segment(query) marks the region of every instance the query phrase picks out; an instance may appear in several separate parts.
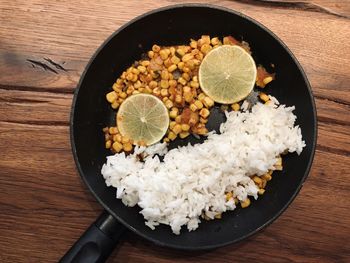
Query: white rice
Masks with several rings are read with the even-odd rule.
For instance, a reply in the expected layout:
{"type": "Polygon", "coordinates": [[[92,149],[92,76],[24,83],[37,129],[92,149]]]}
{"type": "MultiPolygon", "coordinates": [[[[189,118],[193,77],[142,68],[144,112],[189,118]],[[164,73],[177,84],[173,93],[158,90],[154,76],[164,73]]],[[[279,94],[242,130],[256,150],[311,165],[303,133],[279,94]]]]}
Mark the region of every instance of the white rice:
{"type": "Polygon", "coordinates": [[[269,105],[259,103],[252,107],[251,112],[226,112],[227,121],[220,126],[220,134],[210,133],[206,141],[202,144],[190,145],[167,151],[166,144],[157,144],[150,147],[136,147],[135,152],[127,156],[123,153],[107,157],[107,161],[102,168],[102,174],[108,186],[117,187],[116,197],[129,207],[137,205],[142,208],[141,213],[145,220],[145,224],[153,229],[160,224],[169,224],[174,234],[179,234],[182,226],[186,224],[188,231],[195,230],[200,222],[200,216],[204,212],[207,217],[213,218],[216,214],[235,209],[236,207],[233,199],[226,201],[225,192],[233,191],[234,195],[240,200],[245,200],[248,195],[258,199],[258,189],[249,176],[256,175],[261,176],[269,170],[273,170],[278,156],[285,151],[301,153],[302,149],[305,145],[299,127],[294,125],[296,117],[292,112],[295,108],[278,105],[278,101],[272,97],[269,105]],[[142,152],[145,156],[143,163],[137,157],[142,152]],[[164,156],[164,161],[160,161],[156,153],[164,156]]]}

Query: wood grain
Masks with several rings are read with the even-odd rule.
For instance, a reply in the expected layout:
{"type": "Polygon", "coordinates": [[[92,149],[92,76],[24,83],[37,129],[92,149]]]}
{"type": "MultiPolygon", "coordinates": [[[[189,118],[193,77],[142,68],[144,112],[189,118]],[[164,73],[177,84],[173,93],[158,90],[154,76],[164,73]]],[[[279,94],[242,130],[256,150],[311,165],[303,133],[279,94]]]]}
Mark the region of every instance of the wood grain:
{"type": "MultiPolygon", "coordinates": [[[[56,262],[100,212],[101,208],[85,187],[76,171],[70,148],[69,137],[69,115],[73,91],[86,64],[98,46],[116,29],[134,17],[154,8],[186,1],[173,1],[169,0],[153,1],[46,1],[41,0],[19,1],[2,0],[0,4],[0,209],[0,262],[56,262]]],[[[279,36],[289,47],[303,66],[311,83],[317,104],[319,126],[317,151],[311,173],[300,193],[288,210],[273,224],[245,242],[213,251],[200,253],[188,253],[159,248],[128,232],[112,256],[109,262],[288,262],[350,262],[350,215],[349,211],[350,185],[348,177],[350,168],[350,18],[350,1],[323,0],[305,1],[244,0],[240,1],[207,1],[237,10],[261,22],[279,36]]]]}

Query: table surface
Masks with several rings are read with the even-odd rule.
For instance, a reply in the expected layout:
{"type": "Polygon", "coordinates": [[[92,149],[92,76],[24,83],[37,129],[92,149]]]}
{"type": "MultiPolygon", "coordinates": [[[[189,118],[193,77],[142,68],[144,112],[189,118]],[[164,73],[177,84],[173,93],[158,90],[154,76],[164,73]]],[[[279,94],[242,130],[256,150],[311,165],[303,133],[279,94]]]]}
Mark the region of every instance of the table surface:
{"type": "MultiPolygon", "coordinates": [[[[97,47],[114,31],[129,20],[151,9],[185,1],[162,0],[158,1],[43,1],[39,0],[19,1],[1,0],[0,5],[0,210],[0,262],[56,262],[96,217],[103,210],[86,188],[77,173],[70,149],[69,134],[69,115],[73,92],[84,68],[97,47]]],[[[350,0],[278,1],[246,0],[238,1],[217,1],[211,3],[231,8],[252,17],[269,28],[288,45],[306,71],[314,93],[318,112],[318,143],[312,170],[298,197],[281,217],[263,231],[244,242],[205,253],[186,253],[157,247],[131,233],[127,234],[111,256],[109,262],[255,262],[350,262],[350,205],[350,128],[350,0]]]]}

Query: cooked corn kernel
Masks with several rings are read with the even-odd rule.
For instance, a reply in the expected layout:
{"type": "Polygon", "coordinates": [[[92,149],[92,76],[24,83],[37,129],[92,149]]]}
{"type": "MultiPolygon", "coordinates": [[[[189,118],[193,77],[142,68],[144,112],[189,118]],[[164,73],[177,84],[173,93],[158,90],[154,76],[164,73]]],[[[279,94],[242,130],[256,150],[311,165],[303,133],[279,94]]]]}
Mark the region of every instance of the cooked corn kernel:
{"type": "Polygon", "coordinates": [[[113,140],[115,141],[122,142],[122,135],[118,133],[119,134],[114,135],[113,140]]]}
{"type": "Polygon", "coordinates": [[[214,105],[214,101],[209,97],[205,97],[203,100],[203,104],[207,107],[212,107],[214,105]]]}
{"type": "Polygon", "coordinates": [[[178,67],[174,64],[168,67],[168,72],[172,72],[176,70],[177,68],[178,67]]]}
{"type": "Polygon", "coordinates": [[[168,93],[168,89],[164,88],[162,88],[160,94],[161,92],[161,96],[165,97],[169,95],[168,93]]]}
{"type": "Polygon", "coordinates": [[[265,174],[261,176],[267,181],[270,181],[272,178],[272,176],[268,174],[265,174]]]}
{"type": "Polygon", "coordinates": [[[171,121],[169,124],[169,127],[172,131],[173,127],[177,124],[175,121],[171,121]]]}
{"type": "Polygon", "coordinates": [[[112,141],[111,140],[107,140],[105,143],[105,148],[108,149],[111,147],[112,143],[112,141]]]}
{"type": "Polygon", "coordinates": [[[192,102],[193,98],[193,96],[192,92],[184,92],[184,95],[183,96],[185,101],[189,103],[192,102]]]}
{"type": "Polygon", "coordinates": [[[126,142],[128,143],[123,144],[123,150],[127,152],[130,152],[133,148],[132,144],[130,142],[126,142]]]}
{"type": "Polygon", "coordinates": [[[226,192],[226,201],[228,201],[233,197],[233,193],[232,192],[228,192],[227,194],[226,192]]]}
{"type": "Polygon", "coordinates": [[[266,102],[270,100],[269,96],[266,94],[262,92],[260,92],[259,96],[262,101],[266,102]]]}
{"type": "Polygon", "coordinates": [[[185,62],[192,60],[194,58],[192,54],[188,53],[190,54],[186,54],[182,57],[182,61],[185,62]]]}
{"type": "Polygon", "coordinates": [[[199,83],[194,81],[191,81],[190,84],[191,87],[194,88],[199,88],[199,83]]]}
{"type": "Polygon", "coordinates": [[[196,105],[192,103],[191,105],[190,103],[190,109],[194,112],[198,110],[197,106],[196,105]]]}
{"type": "Polygon", "coordinates": [[[175,96],[175,102],[179,104],[182,103],[182,96],[178,94],[175,96]]]}
{"type": "Polygon", "coordinates": [[[113,109],[117,109],[120,105],[117,101],[114,101],[111,105],[111,106],[113,109]]]}
{"type": "Polygon", "coordinates": [[[175,140],[177,136],[174,132],[170,131],[168,135],[168,137],[171,141],[175,140]]]}
{"type": "Polygon", "coordinates": [[[177,80],[180,84],[185,85],[186,85],[187,81],[182,77],[181,77],[177,80]]]}
{"type": "Polygon", "coordinates": [[[235,103],[231,105],[232,110],[235,111],[239,111],[240,107],[241,106],[237,103],[235,103]]]}
{"type": "Polygon", "coordinates": [[[249,198],[246,199],[246,200],[239,202],[241,203],[241,207],[244,208],[248,207],[249,206],[251,202],[249,198]]]}
{"type": "Polygon", "coordinates": [[[168,99],[164,102],[164,103],[167,109],[171,109],[174,105],[172,101],[168,99]]]}
{"type": "Polygon", "coordinates": [[[118,128],[116,127],[110,127],[109,130],[109,134],[113,135],[118,133],[118,128]]]}
{"type": "Polygon", "coordinates": [[[265,191],[265,189],[260,188],[258,191],[259,196],[260,195],[263,195],[265,191]]]}
{"type": "Polygon", "coordinates": [[[153,51],[149,51],[148,54],[148,56],[151,60],[154,56],[154,52],[153,51]]]}
{"type": "Polygon", "coordinates": [[[263,82],[265,85],[271,82],[271,81],[274,79],[270,76],[265,78],[264,77],[263,82]]]}
{"type": "Polygon", "coordinates": [[[181,122],[181,115],[179,115],[175,118],[175,122],[180,124],[181,122]]]}
{"type": "Polygon", "coordinates": [[[218,37],[215,37],[211,39],[211,44],[214,46],[220,44],[220,41],[218,37]]]}
{"type": "Polygon", "coordinates": [[[180,134],[178,133],[182,132],[181,125],[179,124],[175,124],[175,125],[172,130],[175,134],[180,134]]]}
{"type": "Polygon", "coordinates": [[[161,88],[166,89],[169,87],[169,83],[168,80],[166,80],[162,79],[160,83],[161,88]]]}
{"type": "Polygon", "coordinates": [[[218,215],[217,213],[214,217],[217,219],[221,219],[222,218],[222,214],[220,212],[218,215]]]}
{"type": "Polygon", "coordinates": [[[200,100],[196,100],[194,103],[194,105],[198,108],[196,109],[200,109],[199,110],[203,108],[203,104],[200,100]]]}
{"type": "Polygon", "coordinates": [[[173,119],[175,119],[178,115],[178,111],[172,110],[171,110],[169,114],[169,117],[173,119]]]}
{"type": "Polygon", "coordinates": [[[201,117],[200,117],[199,121],[200,119],[200,123],[206,124],[208,121],[208,119],[201,117]]]}
{"type": "Polygon", "coordinates": [[[157,45],[153,45],[152,47],[152,51],[155,52],[159,52],[160,51],[160,47],[157,45]]]}
{"type": "Polygon", "coordinates": [[[109,103],[113,103],[117,98],[118,97],[116,92],[115,91],[111,91],[113,92],[110,92],[106,94],[106,98],[109,103]]]}
{"type": "Polygon", "coordinates": [[[188,132],[182,131],[184,132],[180,132],[179,135],[180,138],[183,139],[190,135],[190,133],[188,132]]]}
{"type": "Polygon", "coordinates": [[[200,116],[204,118],[207,118],[209,116],[210,112],[207,108],[202,108],[199,113],[200,116]]]}
{"type": "Polygon", "coordinates": [[[112,147],[116,152],[120,152],[123,148],[123,146],[119,141],[118,143],[117,141],[113,143],[112,147]]]}
{"type": "Polygon", "coordinates": [[[190,125],[186,124],[182,124],[181,127],[182,130],[186,132],[190,130],[190,125]]]}

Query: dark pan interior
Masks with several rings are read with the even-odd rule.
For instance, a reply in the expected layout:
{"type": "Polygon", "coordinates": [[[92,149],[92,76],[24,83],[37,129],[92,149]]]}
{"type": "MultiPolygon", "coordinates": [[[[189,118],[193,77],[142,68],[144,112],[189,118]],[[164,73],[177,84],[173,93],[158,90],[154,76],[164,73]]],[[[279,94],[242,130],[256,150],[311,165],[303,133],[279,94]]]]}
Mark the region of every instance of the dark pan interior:
{"type": "MultiPolygon", "coordinates": [[[[271,222],[288,206],[299,190],[308,173],[313,157],[316,135],[316,115],[313,98],[306,78],[299,65],[285,46],[271,32],[242,15],[226,9],[202,5],[183,5],[163,9],[145,15],[136,19],[120,29],[104,43],[91,60],[82,78],[74,98],[71,125],[71,135],[73,151],[79,172],[92,193],[105,208],[134,232],[160,245],[183,249],[208,249],[238,241],[254,233],[271,222]],[[267,66],[271,63],[275,64],[276,80],[265,91],[276,96],[281,103],[296,106],[297,124],[301,126],[303,137],[307,145],[301,155],[291,154],[284,157],[284,171],[274,173],[273,180],[268,183],[265,194],[247,208],[225,213],[221,220],[203,221],[197,230],[192,232],[183,229],[181,235],[177,236],[172,233],[169,226],[159,226],[153,231],[146,226],[138,207],[128,208],[115,198],[115,189],[106,187],[100,172],[106,156],[111,154],[104,149],[104,137],[101,128],[114,123],[114,113],[105,99],[105,95],[121,72],[135,60],[140,59],[141,54],[151,48],[152,44],[168,45],[188,43],[191,38],[198,38],[203,34],[220,37],[230,35],[249,42],[256,62],[267,66]]],[[[215,128],[225,119],[218,110],[210,119],[210,127],[215,128]]]]}

